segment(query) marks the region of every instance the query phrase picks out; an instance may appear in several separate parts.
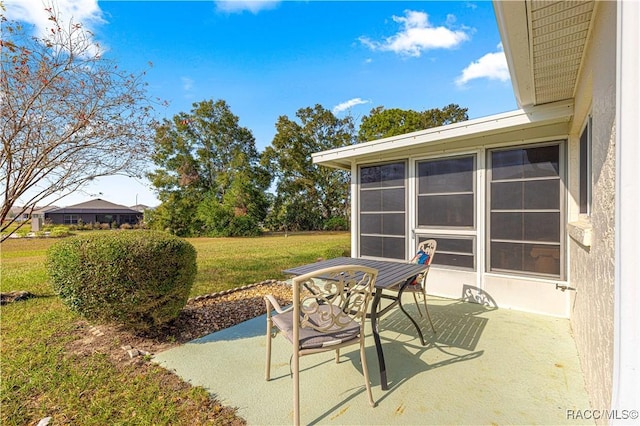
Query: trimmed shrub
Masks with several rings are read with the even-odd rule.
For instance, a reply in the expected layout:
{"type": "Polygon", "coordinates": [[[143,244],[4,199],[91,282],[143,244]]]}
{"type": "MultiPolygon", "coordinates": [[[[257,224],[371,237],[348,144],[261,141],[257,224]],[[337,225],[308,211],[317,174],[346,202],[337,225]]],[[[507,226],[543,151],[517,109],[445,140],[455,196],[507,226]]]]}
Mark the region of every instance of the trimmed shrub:
{"type": "Polygon", "coordinates": [[[52,228],[49,232],[51,237],[65,237],[71,235],[70,231],[67,227],[63,226],[57,226],[52,228]]]}
{"type": "Polygon", "coordinates": [[[175,319],[185,305],[196,274],[196,250],[189,242],[162,232],[147,231],[102,233],[70,237],[53,245],[47,253],[47,268],[53,289],[70,309],[93,321],[119,324],[127,328],[139,331],[146,331],[175,319]]]}

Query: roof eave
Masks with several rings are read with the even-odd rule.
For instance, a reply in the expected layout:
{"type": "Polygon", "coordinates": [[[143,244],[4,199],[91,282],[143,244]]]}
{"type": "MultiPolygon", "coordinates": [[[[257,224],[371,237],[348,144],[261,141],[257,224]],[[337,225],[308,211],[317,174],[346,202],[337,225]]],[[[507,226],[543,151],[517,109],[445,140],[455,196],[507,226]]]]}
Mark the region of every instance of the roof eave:
{"type": "Polygon", "coordinates": [[[528,107],[536,104],[534,78],[532,73],[531,50],[529,36],[529,25],[525,1],[494,1],[493,4],[496,18],[510,74],[515,97],[520,108],[528,107]]]}
{"type": "Polygon", "coordinates": [[[560,122],[568,122],[573,114],[573,101],[564,101],[555,103],[532,107],[428,129],[420,131],[334,149],[312,154],[313,163],[325,166],[348,170],[358,158],[378,153],[388,155],[394,152],[404,151],[419,146],[426,146],[438,143],[451,142],[521,129],[525,129],[560,122]]]}

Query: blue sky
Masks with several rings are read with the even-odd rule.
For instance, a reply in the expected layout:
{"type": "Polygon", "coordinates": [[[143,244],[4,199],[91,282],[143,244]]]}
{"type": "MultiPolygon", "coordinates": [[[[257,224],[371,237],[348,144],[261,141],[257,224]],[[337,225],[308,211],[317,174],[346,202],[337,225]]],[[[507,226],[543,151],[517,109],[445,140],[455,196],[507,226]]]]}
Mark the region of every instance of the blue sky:
{"type": "MultiPolygon", "coordinates": [[[[170,118],[176,113],[189,111],[195,101],[224,99],[243,125],[252,131],[260,152],[272,142],[278,117],[284,114],[293,120],[298,109],[319,104],[341,117],[348,113],[358,119],[377,106],[418,110],[439,108],[452,103],[468,108],[470,119],[517,109],[491,1],[404,2],[400,1],[295,1],[213,2],[57,0],[63,18],[73,17],[91,30],[109,58],[118,62],[120,68],[133,72],[147,71],[148,94],[169,102],[169,107],[158,109],[159,118],[170,118]]],[[[106,178],[95,182],[84,194],[78,193],[61,200],[57,205],[71,205],[96,196],[122,205],[145,204],[155,206],[158,202],[147,182],[123,178],[106,178]]],[[[40,0],[5,0],[8,16],[44,27],[46,23],[40,0]]]]}

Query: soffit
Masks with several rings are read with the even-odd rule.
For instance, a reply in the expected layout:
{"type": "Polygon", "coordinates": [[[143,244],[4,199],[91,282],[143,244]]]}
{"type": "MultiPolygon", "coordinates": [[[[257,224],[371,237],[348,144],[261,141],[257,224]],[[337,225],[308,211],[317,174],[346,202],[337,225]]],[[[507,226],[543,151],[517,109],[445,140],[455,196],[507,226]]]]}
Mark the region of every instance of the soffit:
{"type": "Polygon", "coordinates": [[[540,104],[573,98],[574,92],[583,58],[588,37],[594,5],[594,1],[556,2],[532,1],[529,17],[531,22],[533,66],[536,104],[540,104]]]}

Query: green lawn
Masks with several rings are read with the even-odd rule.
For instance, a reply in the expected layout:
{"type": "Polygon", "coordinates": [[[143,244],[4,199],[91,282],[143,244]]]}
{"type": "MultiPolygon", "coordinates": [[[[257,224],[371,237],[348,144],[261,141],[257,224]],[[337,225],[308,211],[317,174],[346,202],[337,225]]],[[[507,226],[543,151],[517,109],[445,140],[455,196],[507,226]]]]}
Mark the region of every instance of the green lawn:
{"type": "MultiPolygon", "coordinates": [[[[35,294],[36,298],[0,307],[1,337],[0,425],[35,424],[44,417],[53,416],[53,424],[141,424],[197,424],[211,421],[211,411],[218,410],[203,389],[186,386],[177,389],[165,386],[166,371],[152,364],[116,366],[102,353],[77,355],[69,354],[66,349],[69,342],[78,338],[78,316],[68,310],[52,292],[44,265],[47,250],[56,239],[9,239],[0,245],[1,271],[1,291],[25,290],[35,294]]],[[[314,261],[320,257],[329,258],[348,254],[350,242],[348,233],[307,233],[287,236],[268,236],[256,238],[188,239],[198,251],[198,272],[191,296],[195,296],[237,287],[272,278],[284,278],[280,270],[314,261]]],[[[222,410],[215,420],[218,424],[227,424],[233,421],[232,413],[222,410]]]]}
{"type": "Polygon", "coordinates": [[[283,278],[281,271],[287,268],[316,261],[318,257],[331,258],[349,254],[350,241],[347,233],[323,233],[321,234],[304,234],[255,238],[206,238],[188,239],[196,248],[198,255],[198,272],[192,292],[192,296],[225,290],[271,278],[283,278]]]}

